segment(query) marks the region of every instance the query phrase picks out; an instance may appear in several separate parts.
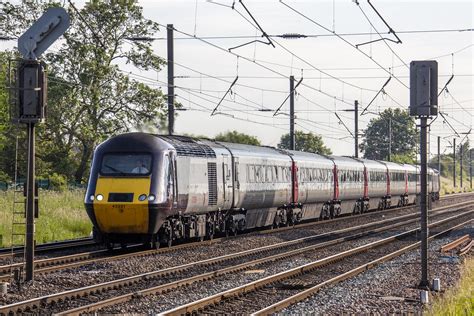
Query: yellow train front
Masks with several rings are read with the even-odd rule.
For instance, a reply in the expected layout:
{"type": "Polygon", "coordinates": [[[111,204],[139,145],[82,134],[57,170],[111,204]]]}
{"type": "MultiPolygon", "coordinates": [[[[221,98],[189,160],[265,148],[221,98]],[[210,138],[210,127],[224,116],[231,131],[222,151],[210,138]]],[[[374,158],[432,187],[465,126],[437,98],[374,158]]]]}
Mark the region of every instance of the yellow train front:
{"type": "Polygon", "coordinates": [[[93,233],[95,241],[106,243],[110,248],[115,243],[124,244],[138,242],[147,243],[152,242],[157,243],[157,234],[165,219],[172,210],[172,196],[170,196],[169,179],[173,172],[172,163],[173,148],[167,143],[154,135],[141,133],[131,133],[114,137],[106,141],[97,147],[94,153],[90,177],[85,198],[85,206],[88,214],[94,226],[93,233]]]}

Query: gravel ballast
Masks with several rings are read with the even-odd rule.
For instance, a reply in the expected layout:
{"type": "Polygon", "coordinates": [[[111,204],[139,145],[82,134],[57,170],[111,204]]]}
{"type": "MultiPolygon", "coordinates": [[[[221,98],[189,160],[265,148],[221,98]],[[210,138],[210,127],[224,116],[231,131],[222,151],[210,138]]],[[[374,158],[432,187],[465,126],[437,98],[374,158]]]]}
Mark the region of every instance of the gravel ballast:
{"type": "MultiPolygon", "coordinates": [[[[355,277],[324,289],[308,299],[293,305],[281,312],[281,314],[302,314],[306,313],[325,314],[360,314],[419,313],[423,311],[423,306],[420,302],[420,291],[417,287],[420,281],[421,274],[420,267],[420,253],[419,248],[367,271],[355,277]]],[[[435,296],[443,293],[446,289],[455,285],[460,276],[461,258],[444,254],[439,251],[441,246],[466,234],[474,235],[474,225],[470,224],[459,230],[454,231],[446,237],[429,242],[429,277],[431,282],[433,278],[439,278],[441,282],[441,293],[430,292],[430,300],[435,296]]]]}

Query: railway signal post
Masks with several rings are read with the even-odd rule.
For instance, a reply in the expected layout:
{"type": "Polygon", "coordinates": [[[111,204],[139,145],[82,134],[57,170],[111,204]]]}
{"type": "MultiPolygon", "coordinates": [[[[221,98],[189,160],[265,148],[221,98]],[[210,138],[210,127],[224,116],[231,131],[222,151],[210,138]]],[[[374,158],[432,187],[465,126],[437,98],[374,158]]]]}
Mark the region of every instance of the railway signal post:
{"type": "Polygon", "coordinates": [[[428,229],[427,206],[427,120],[438,115],[437,102],[437,84],[438,70],[436,61],[411,61],[410,66],[410,115],[420,118],[420,155],[421,167],[420,165],[421,183],[420,209],[421,217],[421,275],[420,288],[429,288],[428,273],[428,258],[427,254],[428,246],[428,229]]]}
{"type": "Polygon", "coordinates": [[[70,21],[68,13],[62,8],[49,8],[18,40],[18,49],[23,58],[19,63],[16,80],[18,84],[18,95],[16,108],[13,112],[12,120],[16,123],[24,123],[27,125],[28,141],[28,162],[26,192],[26,221],[25,268],[26,272],[25,281],[32,281],[34,276],[35,218],[37,215],[35,196],[35,124],[44,122],[47,94],[47,83],[45,69],[45,64],[37,60],[45,50],[65,32],[69,26],[70,21]]]}
{"type": "Polygon", "coordinates": [[[290,148],[291,150],[295,150],[296,146],[296,142],[294,130],[294,118],[295,120],[294,111],[294,97],[295,91],[294,80],[295,82],[294,76],[290,76],[290,148]]]}
{"type": "Polygon", "coordinates": [[[454,189],[456,186],[456,138],[453,138],[453,183],[454,189]]]}
{"type": "Polygon", "coordinates": [[[173,31],[174,29],[173,24],[167,24],[167,61],[168,83],[168,94],[167,98],[168,106],[168,131],[169,135],[174,135],[174,46],[173,31]]]}

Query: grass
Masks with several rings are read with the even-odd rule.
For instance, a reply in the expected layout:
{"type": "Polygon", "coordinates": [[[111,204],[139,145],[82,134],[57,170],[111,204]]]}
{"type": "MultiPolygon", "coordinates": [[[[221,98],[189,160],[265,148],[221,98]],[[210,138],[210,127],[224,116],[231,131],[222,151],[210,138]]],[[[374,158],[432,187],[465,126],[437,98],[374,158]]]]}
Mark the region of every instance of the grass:
{"type": "MultiPolygon", "coordinates": [[[[70,239],[89,236],[92,228],[92,225],[86,214],[83,204],[84,190],[73,190],[62,192],[40,190],[39,195],[39,217],[36,221],[36,243],[38,244],[52,241],[70,239]]],[[[0,191],[0,247],[10,246],[11,242],[12,213],[13,201],[13,191],[0,191]]],[[[22,204],[18,204],[16,209],[21,210],[22,204]]],[[[22,240],[17,239],[12,242],[16,244],[22,240]]]]}
{"type": "Polygon", "coordinates": [[[470,183],[469,178],[463,177],[463,188],[460,187],[460,179],[458,176],[456,188],[454,185],[452,177],[451,178],[441,177],[440,182],[441,182],[441,186],[440,195],[444,195],[448,194],[464,192],[471,192],[472,190],[470,187],[470,183]]]}
{"type": "Polygon", "coordinates": [[[462,268],[462,272],[461,278],[457,286],[448,290],[444,295],[434,301],[432,306],[426,311],[426,315],[433,316],[458,315],[474,315],[474,257],[466,259],[465,263],[462,268]]]}

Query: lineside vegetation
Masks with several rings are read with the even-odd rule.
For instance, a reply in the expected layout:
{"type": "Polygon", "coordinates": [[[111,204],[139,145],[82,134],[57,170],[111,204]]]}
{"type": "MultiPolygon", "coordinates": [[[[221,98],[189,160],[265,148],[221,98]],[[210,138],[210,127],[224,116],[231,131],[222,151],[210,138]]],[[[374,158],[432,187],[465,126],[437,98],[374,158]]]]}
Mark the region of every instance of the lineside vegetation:
{"type": "MultiPolygon", "coordinates": [[[[40,212],[39,217],[36,221],[36,240],[37,244],[53,241],[85,237],[89,236],[92,226],[87,216],[83,206],[84,190],[76,189],[61,192],[46,190],[40,190],[39,195],[39,208],[40,212]]],[[[0,191],[0,203],[3,207],[0,210],[0,247],[5,247],[10,246],[11,234],[13,193],[12,189],[7,191],[0,191]]]]}
{"type": "Polygon", "coordinates": [[[471,258],[467,258],[462,268],[460,281],[456,287],[447,290],[447,292],[438,299],[435,299],[434,303],[427,311],[428,316],[460,315],[474,315],[474,259],[472,256],[471,258]]]}

